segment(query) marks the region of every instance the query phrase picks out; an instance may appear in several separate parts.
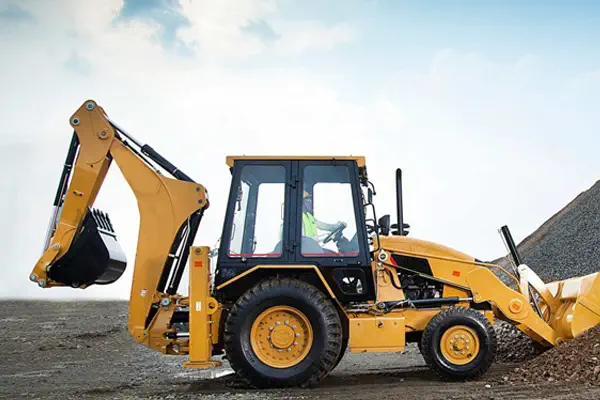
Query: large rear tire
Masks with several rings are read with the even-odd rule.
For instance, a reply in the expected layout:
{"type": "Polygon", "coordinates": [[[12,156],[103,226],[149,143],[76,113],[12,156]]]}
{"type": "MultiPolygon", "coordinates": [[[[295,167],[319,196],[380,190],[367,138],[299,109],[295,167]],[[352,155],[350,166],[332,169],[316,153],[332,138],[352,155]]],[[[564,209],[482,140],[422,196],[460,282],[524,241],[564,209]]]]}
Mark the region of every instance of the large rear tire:
{"type": "Polygon", "coordinates": [[[339,315],[332,302],[317,288],[303,281],[284,278],[272,278],[258,284],[247,291],[239,298],[230,311],[225,324],[224,343],[227,358],[238,377],[248,385],[259,388],[301,386],[306,387],[314,386],[327,376],[338,360],[342,346],[342,327],[339,315]]]}
{"type": "Polygon", "coordinates": [[[343,358],[346,352],[348,344],[348,337],[344,337],[342,340],[342,345],[340,353],[337,360],[334,365],[332,369],[332,370],[336,368],[338,368],[337,367],[343,358]]]}
{"type": "Polygon", "coordinates": [[[420,350],[427,364],[437,375],[446,380],[469,380],[478,378],[486,372],[495,360],[497,349],[497,339],[492,324],[478,311],[462,307],[453,307],[440,312],[434,316],[425,328],[421,340],[420,350]]]}

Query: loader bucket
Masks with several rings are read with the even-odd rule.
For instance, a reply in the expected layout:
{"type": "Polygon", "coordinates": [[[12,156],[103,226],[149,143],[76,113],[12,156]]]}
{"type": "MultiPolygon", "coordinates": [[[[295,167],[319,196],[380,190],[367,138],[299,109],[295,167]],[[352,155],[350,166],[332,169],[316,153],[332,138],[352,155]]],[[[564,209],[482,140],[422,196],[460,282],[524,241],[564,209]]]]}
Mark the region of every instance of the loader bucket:
{"type": "Polygon", "coordinates": [[[48,276],[53,280],[73,287],[88,286],[95,284],[109,284],[115,282],[124,272],[126,265],[126,257],[117,241],[113,227],[108,215],[98,210],[89,210],[83,222],[82,227],[77,237],[73,241],[68,251],[48,269],[48,276]]]}
{"type": "Polygon", "coordinates": [[[550,283],[546,285],[554,297],[554,304],[550,318],[550,324],[562,340],[569,340],[577,336],[600,323],[600,273],[595,273],[589,275],[550,283]]]}

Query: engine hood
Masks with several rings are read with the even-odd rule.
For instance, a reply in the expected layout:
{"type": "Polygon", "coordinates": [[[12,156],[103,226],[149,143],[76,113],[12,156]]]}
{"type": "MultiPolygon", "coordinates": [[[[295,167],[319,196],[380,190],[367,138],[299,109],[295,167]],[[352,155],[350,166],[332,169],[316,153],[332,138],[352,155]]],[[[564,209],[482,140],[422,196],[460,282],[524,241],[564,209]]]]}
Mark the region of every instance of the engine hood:
{"type": "Polygon", "coordinates": [[[469,255],[449,247],[432,242],[405,236],[381,236],[380,238],[381,248],[390,252],[401,252],[414,253],[414,255],[444,257],[468,261],[473,261],[476,259],[469,255]]]}

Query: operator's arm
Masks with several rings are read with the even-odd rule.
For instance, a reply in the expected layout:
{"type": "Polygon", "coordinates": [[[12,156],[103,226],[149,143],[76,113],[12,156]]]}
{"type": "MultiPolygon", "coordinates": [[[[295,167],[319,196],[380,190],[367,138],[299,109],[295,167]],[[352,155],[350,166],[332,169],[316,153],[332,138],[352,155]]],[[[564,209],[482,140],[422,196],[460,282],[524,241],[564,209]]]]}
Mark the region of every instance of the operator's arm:
{"type": "Polygon", "coordinates": [[[334,224],[330,224],[319,220],[315,218],[316,224],[318,229],[328,231],[332,231],[340,226],[342,224],[346,225],[345,224],[344,222],[338,221],[338,222],[334,224]]]}

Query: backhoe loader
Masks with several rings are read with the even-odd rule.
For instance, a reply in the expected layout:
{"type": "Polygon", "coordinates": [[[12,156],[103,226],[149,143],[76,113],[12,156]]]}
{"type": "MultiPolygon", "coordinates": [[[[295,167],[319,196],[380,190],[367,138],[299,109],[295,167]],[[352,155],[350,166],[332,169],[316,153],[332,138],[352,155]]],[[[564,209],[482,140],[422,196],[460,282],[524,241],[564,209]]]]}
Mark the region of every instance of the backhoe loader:
{"type": "Polygon", "coordinates": [[[148,145],[143,144],[109,118],[102,106],[89,99],[70,118],[73,134],[59,183],[43,251],[29,278],[42,288],[62,287],[85,288],[113,283],[122,276],[128,261],[118,242],[113,222],[107,214],[92,207],[111,164],[115,161],[138,201],[140,222],[129,304],[128,331],[135,341],[162,353],[185,356],[186,368],[215,368],[226,357],[239,379],[254,387],[315,386],[336,367],[346,352],[402,352],[408,342],[416,342],[428,366],[446,380],[464,380],[482,377],[496,358],[497,340],[493,325],[496,319],[507,321],[546,348],[574,338],[600,322],[600,280],[596,274],[546,284],[521,261],[507,226],[501,227],[502,236],[514,261],[513,272],[442,245],[410,237],[403,219],[401,169],[396,169],[397,222],[392,225],[388,214],[376,219],[374,201],[375,188],[368,177],[364,156],[228,156],[225,161],[231,172],[230,192],[218,247],[194,246],[193,241],[210,203],[207,190],[148,145]],[[185,269],[189,275],[188,296],[177,294],[185,269]]]}

